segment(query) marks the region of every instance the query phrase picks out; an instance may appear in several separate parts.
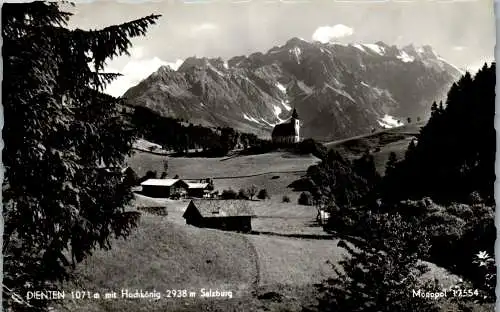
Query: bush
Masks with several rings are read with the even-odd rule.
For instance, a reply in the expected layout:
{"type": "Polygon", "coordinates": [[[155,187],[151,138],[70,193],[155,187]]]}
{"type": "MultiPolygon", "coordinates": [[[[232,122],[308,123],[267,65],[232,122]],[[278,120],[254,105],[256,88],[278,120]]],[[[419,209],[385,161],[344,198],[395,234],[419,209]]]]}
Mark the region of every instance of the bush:
{"type": "Polygon", "coordinates": [[[299,198],[298,200],[298,204],[301,205],[305,205],[309,206],[312,205],[313,201],[313,198],[311,193],[306,191],[301,193],[299,198]]]}
{"type": "Polygon", "coordinates": [[[312,179],[308,177],[304,177],[291,183],[291,184],[287,186],[291,188],[295,191],[311,191],[316,185],[312,179]]]}
{"type": "Polygon", "coordinates": [[[296,152],[300,154],[311,154],[318,158],[323,159],[325,158],[328,152],[326,147],[323,145],[317,142],[312,139],[306,139],[296,145],[296,152]]]}
{"type": "Polygon", "coordinates": [[[256,185],[252,184],[247,190],[247,193],[251,200],[256,195],[257,191],[258,190],[256,185]]]}
{"type": "Polygon", "coordinates": [[[249,198],[249,196],[246,190],[242,188],[242,189],[239,190],[237,197],[239,199],[243,199],[248,200],[249,198]]]}
{"type": "Polygon", "coordinates": [[[257,197],[257,198],[262,200],[269,199],[270,197],[266,189],[261,189],[258,194],[257,197]]]}
{"type": "Polygon", "coordinates": [[[284,195],[282,199],[282,202],[287,203],[289,203],[291,201],[289,197],[285,195],[284,195]]]}
{"type": "Polygon", "coordinates": [[[231,189],[226,189],[228,190],[223,190],[221,196],[220,194],[221,199],[237,199],[238,195],[235,191],[231,189]]]}
{"type": "Polygon", "coordinates": [[[425,265],[419,264],[418,260],[421,255],[425,254],[426,240],[425,233],[413,224],[404,222],[400,216],[381,215],[372,219],[368,243],[359,243],[355,247],[341,240],[337,245],[347,250],[349,256],[346,255],[339,265],[332,264],[337,276],[324,281],[319,288],[318,305],[310,310],[315,311],[409,311],[438,311],[435,300],[412,295],[412,290],[431,291],[437,291],[435,285],[421,282],[422,275],[428,270],[425,265]]]}
{"type": "Polygon", "coordinates": [[[129,167],[125,170],[124,175],[124,184],[130,186],[135,186],[140,184],[139,179],[139,178],[135,172],[134,170],[129,167]]]}

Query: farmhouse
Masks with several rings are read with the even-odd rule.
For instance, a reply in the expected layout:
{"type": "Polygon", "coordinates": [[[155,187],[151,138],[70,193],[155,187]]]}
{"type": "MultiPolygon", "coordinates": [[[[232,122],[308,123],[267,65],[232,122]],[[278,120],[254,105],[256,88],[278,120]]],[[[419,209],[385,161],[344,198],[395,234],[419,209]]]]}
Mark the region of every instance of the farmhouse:
{"type": "Polygon", "coordinates": [[[160,198],[168,198],[174,194],[178,194],[185,193],[188,187],[188,185],[183,181],[179,179],[149,179],[141,183],[142,189],[142,193],[146,196],[160,198]]]}
{"type": "Polygon", "coordinates": [[[294,108],[291,119],[288,122],[276,125],[272,132],[272,139],[273,143],[278,144],[288,144],[300,142],[300,121],[296,109],[294,108]]]}
{"type": "Polygon", "coordinates": [[[195,197],[200,198],[206,197],[209,193],[209,188],[208,190],[209,184],[207,183],[201,183],[185,182],[188,186],[187,191],[187,195],[191,197],[195,197]]]}
{"type": "Polygon", "coordinates": [[[254,215],[246,200],[228,200],[206,199],[204,200],[191,200],[186,209],[182,217],[186,220],[186,224],[202,227],[233,231],[250,232],[251,230],[251,217],[254,215]]]}

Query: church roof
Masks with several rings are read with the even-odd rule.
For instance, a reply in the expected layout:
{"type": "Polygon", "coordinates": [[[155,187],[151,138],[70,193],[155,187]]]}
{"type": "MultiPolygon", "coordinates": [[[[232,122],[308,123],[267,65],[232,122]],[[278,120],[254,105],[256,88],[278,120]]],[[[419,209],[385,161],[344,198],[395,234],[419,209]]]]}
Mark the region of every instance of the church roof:
{"type": "Polygon", "coordinates": [[[293,123],[289,122],[286,123],[280,124],[279,124],[275,126],[272,132],[272,137],[281,136],[295,136],[296,134],[295,128],[293,123]]]}

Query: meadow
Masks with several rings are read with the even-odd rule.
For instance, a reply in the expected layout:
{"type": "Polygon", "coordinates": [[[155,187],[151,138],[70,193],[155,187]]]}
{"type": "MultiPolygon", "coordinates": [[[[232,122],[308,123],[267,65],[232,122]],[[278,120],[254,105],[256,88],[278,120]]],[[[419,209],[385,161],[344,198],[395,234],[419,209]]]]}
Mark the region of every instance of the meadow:
{"type": "MultiPolygon", "coordinates": [[[[287,186],[302,176],[310,165],[317,163],[318,159],[310,155],[297,156],[283,152],[227,158],[206,158],[168,157],[169,171],[185,178],[214,177],[215,188],[220,190],[230,188],[237,190],[255,184],[259,189],[267,188],[271,199],[248,201],[256,216],[252,221],[252,234],[242,234],[197,228],[186,224],[182,215],[190,200],[153,199],[137,194],[129,209],[136,210],[142,207],[166,206],[168,216],[158,216],[143,212],[139,226],[127,240],[115,240],[110,251],[98,250],[78,268],[78,280],[64,286],[69,291],[75,289],[83,289],[103,292],[107,290],[134,289],[165,291],[169,289],[185,289],[198,292],[202,288],[233,291],[233,299],[211,298],[164,298],[160,300],[140,299],[89,300],[79,301],[66,300],[58,309],[75,311],[300,311],[303,305],[312,304],[317,293],[313,285],[335,274],[330,263],[338,263],[346,253],[344,249],[337,246],[339,240],[325,233],[315,220],[317,211],[314,207],[297,205],[298,194],[287,186]],[[291,197],[291,202],[283,203],[281,198],[285,195],[291,197]]],[[[165,157],[141,152],[129,158],[129,165],[140,173],[150,170],[162,170],[165,157]]],[[[381,150],[378,156],[382,158],[392,150],[404,150],[409,134],[393,142],[380,134],[377,138],[356,138],[358,146],[379,142],[381,150]]],[[[452,285],[458,278],[430,263],[431,271],[425,275],[427,280],[437,278],[443,285],[452,285]]],[[[345,141],[331,145],[353,155],[354,148],[345,141]]]]}
{"type": "Polygon", "coordinates": [[[375,164],[378,172],[383,174],[385,170],[385,166],[391,152],[395,152],[398,159],[403,158],[406,150],[412,139],[415,139],[424,123],[420,122],[406,125],[369,134],[338,141],[328,142],[324,144],[327,148],[336,150],[343,156],[351,160],[359,157],[368,150],[374,156],[375,164]]]}

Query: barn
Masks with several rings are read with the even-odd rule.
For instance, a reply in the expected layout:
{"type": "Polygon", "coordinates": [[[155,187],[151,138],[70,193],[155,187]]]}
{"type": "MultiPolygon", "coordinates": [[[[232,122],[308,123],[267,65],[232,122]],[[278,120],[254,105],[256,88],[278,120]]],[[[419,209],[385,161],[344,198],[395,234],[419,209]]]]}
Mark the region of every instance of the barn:
{"type": "Polygon", "coordinates": [[[209,193],[208,187],[210,185],[207,183],[201,183],[185,182],[188,186],[187,193],[188,196],[193,197],[202,198],[207,196],[205,195],[209,193]]]}
{"type": "Polygon", "coordinates": [[[186,209],[183,216],[187,224],[199,227],[211,228],[232,231],[245,232],[249,232],[252,230],[251,225],[251,219],[254,215],[246,200],[228,200],[206,199],[204,200],[191,200],[186,209]]]}
{"type": "Polygon", "coordinates": [[[175,194],[180,194],[185,193],[189,186],[182,180],[178,179],[149,179],[141,183],[142,189],[142,194],[149,197],[162,198],[168,198],[175,194]]]}

